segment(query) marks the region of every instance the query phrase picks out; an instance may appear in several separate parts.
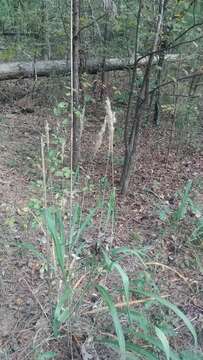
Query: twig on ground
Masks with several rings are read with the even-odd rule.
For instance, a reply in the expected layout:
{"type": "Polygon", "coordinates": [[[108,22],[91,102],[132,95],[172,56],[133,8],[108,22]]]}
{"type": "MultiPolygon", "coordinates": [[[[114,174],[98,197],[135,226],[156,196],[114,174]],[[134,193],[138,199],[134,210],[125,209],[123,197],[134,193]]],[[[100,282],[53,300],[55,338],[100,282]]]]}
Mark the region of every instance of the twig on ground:
{"type": "MultiPolygon", "coordinates": [[[[115,307],[119,309],[129,306],[137,305],[142,304],[146,302],[156,300],[156,298],[154,297],[150,297],[146,298],[138,300],[134,300],[127,302],[129,303],[123,302],[117,303],[116,302],[115,307]]],[[[84,315],[90,315],[95,314],[101,312],[106,312],[108,311],[108,307],[101,307],[96,309],[90,310],[84,313],[84,315]]],[[[169,296],[168,294],[167,294],[159,296],[162,298],[170,297],[169,296]]]]}

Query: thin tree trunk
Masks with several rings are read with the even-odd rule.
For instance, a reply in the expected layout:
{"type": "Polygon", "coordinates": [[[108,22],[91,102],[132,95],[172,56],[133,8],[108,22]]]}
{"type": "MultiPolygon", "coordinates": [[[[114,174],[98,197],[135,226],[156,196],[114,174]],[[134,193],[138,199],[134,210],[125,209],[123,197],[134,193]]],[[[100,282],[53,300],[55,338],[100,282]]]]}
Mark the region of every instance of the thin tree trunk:
{"type": "Polygon", "coordinates": [[[130,177],[130,172],[134,158],[134,155],[136,151],[137,141],[138,131],[139,133],[140,116],[138,116],[140,99],[138,95],[137,101],[134,121],[133,123],[130,138],[129,135],[129,124],[130,114],[131,108],[135,82],[137,73],[138,43],[139,32],[139,28],[141,16],[142,4],[142,0],[140,0],[139,5],[137,17],[136,33],[135,37],[134,60],[134,65],[133,70],[130,90],[127,110],[125,122],[124,138],[125,148],[125,154],[124,163],[123,167],[120,181],[121,189],[121,194],[126,194],[128,188],[130,177]]]}
{"type": "MultiPolygon", "coordinates": [[[[155,37],[154,42],[147,66],[146,67],[141,87],[138,96],[135,109],[134,118],[130,129],[128,129],[129,119],[129,114],[127,119],[127,130],[125,127],[125,155],[124,164],[122,172],[120,184],[121,184],[121,194],[125,195],[127,191],[130,178],[131,166],[135,157],[136,153],[136,149],[137,145],[142,114],[144,111],[145,106],[148,101],[149,93],[149,85],[151,69],[153,64],[154,54],[157,50],[158,43],[162,25],[163,20],[164,6],[166,0],[161,0],[161,11],[158,18],[155,37]]],[[[136,53],[138,48],[135,48],[136,53]]],[[[136,30],[138,33],[138,26],[136,30]]],[[[142,1],[140,0],[140,5],[142,1]]],[[[136,42],[135,46],[137,44],[137,40],[136,42]]],[[[127,112],[129,113],[129,108],[127,112]]]]}
{"type": "Polygon", "coordinates": [[[131,82],[130,87],[130,91],[128,100],[128,104],[126,114],[125,123],[124,136],[124,140],[126,151],[127,153],[128,145],[128,134],[129,120],[132,102],[133,94],[134,90],[135,82],[137,75],[138,61],[137,63],[138,57],[138,41],[139,29],[141,14],[142,4],[142,0],[140,0],[139,3],[139,5],[137,17],[136,34],[135,38],[134,57],[134,64],[133,69],[131,82]]]}
{"type": "Polygon", "coordinates": [[[131,135],[131,140],[129,141],[129,145],[126,149],[125,154],[124,163],[122,171],[121,179],[120,184],[121,182],[121,194],[125,195],[127,191],[130,179],[130,173],[134,160],[136,152],[138,136],[140,125],[141,118],[141,114],[137,113],[136,118],[134,123],[134,127],[133,131],[131,135]]]}
{"type": "Polygon", "coordinates": [[[43,0],[41,9],[42,15],[42,29],[41,27],[42,42],[44,43],[43,52],[43,56],[45,61],[48,60],[50,60],[51,56],[51,51],[49,35],[49,31],[48,26],[49,28],[48,13],[47,0],[43,0]]]}
{"type": "Polygon", "coordinates": [[[158,63],[158,69],[156,83],[157,89],[155,93],[154,111],[153,118],[153,123],[155,126],[159,126],[160,124],[160,113],[161,103],[160,105],[161,90],[159,86],[161,82],[161,77],[163,69],[164,61],[164,54],[165,53],[161,54],[160,59],[158,63]]]}
{"type": "Polygon", "coordinates": [[[106,13],[105,22],[104,32],[103,39],[103,50],[104,54],[102,62],[101,80],[100,98],[100,100],[104,100],[103,99],[105,93],[106,79],[105,65],[106,59],[106,49],[107,45],[108,27],[108,16],[106,13]]]}
{"type": "Polygon", "coordinates": [[[72,30],[73,38],[73,51],[72,55],[73,59],[73,145],[72,154],[73,168],[76,169],[79,164],[80,158],[80,101],[80,38],[79,34],[80,26],[80,0],[73,0],[73,32],[72,30]]]}
{"type": "MultiPolygon", "coordinates": [[[[164,25],[164,19],[165,17],[168,0],[166,0],[163,7],[163,30],[161,35],[160,33],[159,47],[160,51],[158,64],[157,68],[158,68],[157,72],[156,81],[156,85],[157,89],[155,93],[154,111],[153,118],[153,123],[156,127],[160,125],[160,111],[161,106],[160,102],[161,92],[160,86],[162,75],[165,58],[165,54],[167,46],[168,46],[167,42],[167,37],[168,33],[167,30],[167,26],[166,22],[164,25]]],[[[160,1],[159,8],[159,12],[161,15],[162,11],[162,7],[161,0],[160,1]]]]}

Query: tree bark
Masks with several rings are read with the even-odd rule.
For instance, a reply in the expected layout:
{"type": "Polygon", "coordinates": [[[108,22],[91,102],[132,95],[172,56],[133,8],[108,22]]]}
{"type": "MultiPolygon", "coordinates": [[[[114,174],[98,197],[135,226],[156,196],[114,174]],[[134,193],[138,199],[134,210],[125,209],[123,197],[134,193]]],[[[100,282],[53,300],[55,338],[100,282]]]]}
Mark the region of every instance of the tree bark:
{"type": "MultiPolygon", "coordinates": [[[[154,95],[155,100],[154,103],[153,125],[158,126],[160,125],[160,113],[161,105],[160,101],[161,95],[161,90],[159,86],[161,83],[161,81],[163,70],[164,65],[166,48],[168,47],[168,41],[169,43],[167,25],[165,22],[168,0],[166,0],[163,7],[163,17],[162,32],[160,33],[159,40],[158,48],[160,49],[159,60],[157,64],[157,68],[156,81],[157,90],[154,95]]],[[[159,7],[159,12],[161,15],[162,9],[162,5],[160,0],[159,7]]]]}
{"type": "MultiPolygon", "coordinates": [[[[40,77],[47,77],[53,74],[60,75],[69,74],[71,70],[71,65],[69,61],[67,62],[64,60],[51,60],[49,61],[23,62],[16,62],[0,63],[0,81],[7,80],[22,78],[35,78],[35,76],[40,77]]],[[[105,71],[109,71],[124,70],[134,67],[134,59],[125,58],[121,59],[115,58],[105,59],[105,65],[104,67],[105,71]]],[[[103,63],[101,59],[89,59],[86,63],[86,67],[81,71],[91,74],[96,74],[101,71],[103,63]]],[[[175,62],[179,59],[179,55],[165,55],[165,61],[171,62],[175,62]]],[[[147,57],[137,62],[137,67],[141,69],[147,65],[149,57],[147,57]]],[[[157,55],[152,63],[155,64],[158,62],[159,58],[157,55]]]]}
{"type": "MultiPolygon", "coordinates": [[[[158,18],[156,32],[151,54],[150,54],[147,65],[145,69],[141,87],[139,91],[134,114],[131,125],[128,127],[129,120],[126,116],[126,122],[124,138],[125,142],[125,152],[124,165],[122,171],[120,183],[121,187],[121,194],[125,195],[127,191],[130,178],[131,166],[136,154],[137,143],[138,139],[140,126],[141,114],[145,109],[145,105],[147,104],[149,95],[149,86],[150,80],[151,70],[154,60],[154,54],[156,53],[163,20],[164,6],[165,0],[160,0],[161,10],[158,18]]],[[[139,25],[137,27],[136,32],[136,36],[138,36],[139,25]]],[[[135,54],[137,51],[137,40],[135,46],[135,54]]],[[[142,2],[140,0],[140,7],[142,2]]],[[[131,80],[134,81],[134,78],[131,80]]],[[[141,12],[141,6],[140,9],[141,12]]],[[[136,67],[136,61],[135,64],[136,67]]]]}
{"type": "Polygon", "coordinates": [[[42,2],[41,9],[41,17],[42,15],[41,22],[41,31],[40,31],[42,39],[42,43],[44,43],[44,46],[42,50],[43,56],[45,61],[48,60],[50,60],[51,56],[51,51],[49,35],[49,24],[48,17],[49,19],[48,11],[47,0],[43,0],[42,2]]]}

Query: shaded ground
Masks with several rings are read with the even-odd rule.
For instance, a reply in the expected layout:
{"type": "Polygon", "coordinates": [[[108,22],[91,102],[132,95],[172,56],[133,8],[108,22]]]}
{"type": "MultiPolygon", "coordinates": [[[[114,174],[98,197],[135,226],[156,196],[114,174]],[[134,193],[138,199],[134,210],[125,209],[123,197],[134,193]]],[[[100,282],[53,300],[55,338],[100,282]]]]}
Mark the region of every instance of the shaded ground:
{"type": "MultiPolygon", "coordinates": [[[[0,240],[0,261],[1,265],[0,280],[0,359],[18,360],[25,359],[35,359],[34,348],[49,344],[50,335],[49,322],[46,317],[50,310],[50,306],[47,294],[47,283],[41,275],[38,261],[31,255],[14,246],[16,241],[24,242],[28,241],[35,242],[42,234],[34,232],[24,216],[23,210],[34,191],[31,186],[31,181],[39,177],[37,165],[40,161],[40,136],[44,131],[45,120],[49,121],[53,129],[56,120],[51,111],[46,107],[35,107],[34,112],[22,112],[22,108],[7,103],[1,106],[0,131],[0,240]]],[[[167,205],[171,210],[176,208],[177,201],[174,195],[177,190],[182,188],[189,178],[196,184],[193,196],[198,203],[203,207],[203,154],[201,150],[190,149],[186,148],[177,154],[177,149],[174,145],[168,152],[168,133],[161,130],[149,129],[144,129],[141,135],[137,159],[137,165],[133,175],[128,195],[123,199],[118,192],[117,201],[117,223],[115,228],[114,245],[150,246],[150,254],[152,261],[166,264],[181,274],[182,278],[173,271],[152,264],[152,272],[160,271],[157,276],[157,283],[163,291],[170,294],[170,299],[183,309],[187,315],[198,328],[200,344],[203,337],[203,308],[202,287],[203,280],[202,263],[202,241],[194,246],[187,240],[191,230],[184,223],[184,234],[181,227],[175,232],[163,227],[163,221],[159,220],[160,209],[167,205]]],[[[100,150],[92,167],[88,167],[91,154],[92,141],[95,137],[95,122],[92,118],[87,124],[84,134],[83,149],[83,172],[91,176],[96,190],[96,185],[101,177],[108,174],[105,170],[107,145],[100,150]]],[[[114,158],[114,179],[116,186],[120,177],[122,149],[120,145],[121,141],[118,128],[116,132],[116,140],[114,158]]],[[[67,347],[63,341],[55,345],[59,353],[58,359],[69,359],[68,353],[63,350],[67,347]]],[[[90,199],[86,199],[86,206],[90,205],[94,198],[94,190],[90,199]]],[[[106,359],[114,359],[107,351],[101,358],[106,359]]],[[[125,264],[133,272],[133,264],[125,264]]],[[[100,128],[101,122],[96,120],[96,127],[100,128]]],[[[74,359],[79,358],[76,352],[74,359]]],[[[184,346],[185,339],[183,337],[182,342],[184,346]]]]}

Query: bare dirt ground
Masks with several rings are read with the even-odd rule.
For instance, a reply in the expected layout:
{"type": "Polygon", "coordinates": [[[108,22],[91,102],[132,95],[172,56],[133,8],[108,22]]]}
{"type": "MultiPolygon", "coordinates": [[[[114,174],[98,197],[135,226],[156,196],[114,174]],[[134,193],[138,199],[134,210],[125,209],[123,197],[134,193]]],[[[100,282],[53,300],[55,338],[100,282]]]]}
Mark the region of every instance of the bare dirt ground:
{"type": "MultiPolygon", "coordinates": [[[[23,211],[33,193],[31,182],[38,177],[36,165],[40,158],[40,134],[44,132],[44,124],[47,119],[53,126],[55,121],[52,111],[44,106],[35,106],[34,112],[23,112],[22,108],[16,107],[14,99],[6,100],[1,106],[0,123],[0,259],[0,359],[18,360],[27,359],[36,359],[33,350],[38,344],[50,344],[49,338],[50,334],[49,323],[46,317],[50,310],[49,300],[47,296],[47,284],[40,274],[39,264],[33,255],[16,248],[15,242],[35,242],[38,235],[32,229],[31,224],[26,223],[23,211]]],[[[203,154],[201,150],[185,149],[177,154],[177,148],[173,147],[168,153],[168,134],[161,130],[151,129],[143,129],[140,139],[136,166],[128,195],[124,198],[117,194],[117,221],[115,229],[114,245],[149,246],[152,261],[165,264],[182,275],[182,278],[176,273],[165,268],[152,266],[152,270],[155,274],[159,270],[157,277],[157,285],[170,295],[170,300],[180,307],[198,328],[199,342],[203,345],[203,307],[202,286],[203,280],[202,265],[202,242],[193,246],[188,240],[190,232],[190,224],[184,224],[184,232],[181,227],[176,234],[167,231],[163,237],[163,221],[159,219],[160,204],[166,204],[172,209],[176,207],[177,201],[174,195],[177,190],[182,189],[188,179],[192,179],[196,185],[193,195],[198,203],[203,206],[203,154]]],[[[99,153],[94,163],[94,172],[88,169],[88,157],[84,155],[83,162],[83,170],[91,175],[95,184],[105,173],[106,152],[104,147],[99,153]]],[[[114,181],[117,186],[121,170],[120,161],[123,152],[119,137],[115,146],[114,161],[114,181]]],[[[94,118],[87,125],[84,133],[83,148],[83,154],[88,154],[91,141],[94,137],[95,131],[94,118]]],[[[52,346],[58,351],[58,359],[69,359],[68,352],[64,350],[66,346],[62,340],[61,344],[52,342],[52,346]]],[[[107,352],[103,359],[113,358],[107,352]]],[[[97,129],[101,123],[96,119],[97,129]]],[[[182,344],[188,341],[183,338],[182,344]]]]}

